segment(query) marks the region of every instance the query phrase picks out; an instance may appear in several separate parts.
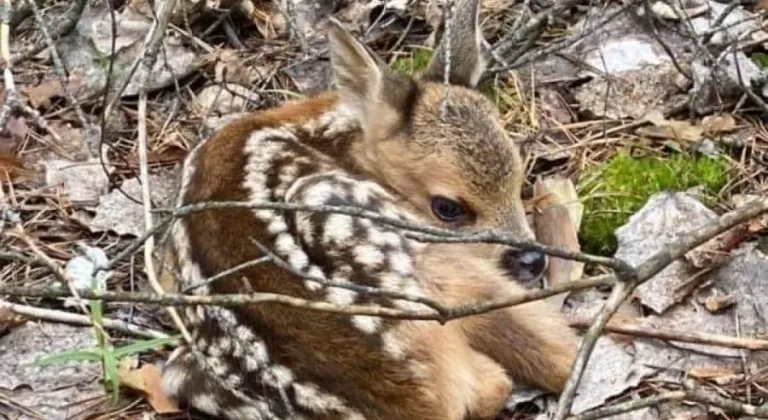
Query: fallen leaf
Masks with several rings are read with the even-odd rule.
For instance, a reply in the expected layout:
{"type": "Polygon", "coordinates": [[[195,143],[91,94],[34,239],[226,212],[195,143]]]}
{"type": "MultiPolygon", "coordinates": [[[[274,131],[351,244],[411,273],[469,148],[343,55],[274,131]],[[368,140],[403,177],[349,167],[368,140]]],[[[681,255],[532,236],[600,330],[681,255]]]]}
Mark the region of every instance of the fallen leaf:
{"type": "MultiPolygon", "coordinates": [[[[51,79],[34,86],[25,86],[20,89],[27,97],[31,105],[35,108],[48,107],[52,98],[65,96],[65,92],[59,80],[57,79],[51,79]]],[[[78,93],[83,86],[83,79],[81,74],[73,72],[69,77],[67,83],[67,88],[70,93],[78,93]]]]}
{"type": "Polygon", "coordinates": [[[717,115],[712,115],[704,117],[701,123],[706,132],[715,134],[716,133],[722,133],[736,131],[737,125],[735,118],[730,114],[719,114],[717,115]]]}
{"type": "MultiPolygon", "coordinates": [[[[543,244],[576,252],[580,251],[580,244],[577,236],[583,210],[583,206],[580,202],[573,183],[568,178],[551,178],[544,180],[538,180],[534,185],[534,196],[542,198],[536,201],[533,213],[535,231],[537,240],[543,244]]],[[[550,257],[549,263],[546,274],[547,287],[579,279],[582,275],[584,264],[580,262],[572,260],[550,257]]],[[[561,294],[548,299],[561,308],[567,294],[561,294]]]]}
{"type": "Polygon", "coordinates": [[[23,139],[26,135],[29,130],[26,120],[23,116],[17,117],[13,116],[8,118],[5,128],[11,136],[17,139],[23,139]]]}
{"type": "MultiPolygon", "coordinates": [[[[652,196],[640,210],[629,218],[627,223],[616,230],[618,248],[615,257],[635,266],[643,262],[663,247],[678,240],[693,231],[716,220],[717,215],[689,194],[681,193],[662,192],[652,196]]],[[[637,288],[634,295],[644,305],[650,308],[657,314],[661,314],[684,297],[676,293],[694,273],[691,267],[683,261],[677,260],[637,288]]]]}
{"type": "Polygon", "coordinates": [[[665,119],[660,112],[656,111],[646,115],[645,120],[651,122],[652,126],[639,127],[635,132],[639,135],[651,138],[689,142],[696,142],[700,140],[704,132],[704,127],[691,124],[692,123],[686,121],[670,120],[665,119]]]}
{"type": "Polygon", "coordinates": [[[692,369],[688,371],[688,374],[695,378],[700,379],[709,379],[721,376],[732,375],[736,372],[730,369],[721,368],[717,367],[698,367],[692,369]]]}
{"type": "MultiPolygon", "coordinates": [[[[6,308],[0,306],[0,335],[4,335],[14,328],[22,325],[27,322],[27,318],[23,316],[16,313],[10,309],[6,308]]],[[[0,305],[2,305],[2,301],[0,301],[0,305]]]]}
{"type": "Polygon", "coordinates": [[[654,369],[636,364],[633,356],[624,351],[621,347],[606,337],[599,338],[587,365],[579,385],[577,393],[572,406],[572,414],[578,414],[601,405],[609,398],[620,395],[627,390],[636,386],[645,378],[654,373],[654,369]]]}
{"type": "Polygon", "coordinates": [[[90,159],[84,162],[74,162],[66,160],[53,159],[45,162],[45,179],[48,186],[58,185],[63,187],[64,191],[68,196],[70,201],[76,205],[82,205],[95,204],[99,202],[99,197],[107,191],[109,184],[109,180],[102,167],[98,159],[90,159]]]}
{"type": "MultiPolygon", "coordinates": [[[[56,354],[62,352],[93,348],[95,344],[92,327],[75,327],[60,323],[34,322],[30,321],[19,326],[0,338],[0,389],[4,396],[16,404],[38,412],[38,418],[51,419],[61,419],[63,413],[72,413],[73,405],[108,397],[99,379],[101,374],[99,363],[90,361],[66,362],[42,366],[35,363],[39,358],[56,354]]],[[[3,405],[0,412],[8,418],[24,419],[26,414],[15,412],[14,405],[3,405]]]]}
{"type": "MultiPolygon", "coordinates": [[[[96,213],[95,217],[89,221],[84,221],[92,232],[112,231],[120,235],[142,236],[145,231],[145,224],[142,205],[128,198],[125,194],[139,200],[141,196],[141,185],[138,178],[132,178],[123,182],[121,190],[115,189],[101,198],[100,202],[94,209],[96,213]]],[[[167,172],[157,175],[150,175],[149,185],[151,198],[156,205],[165,206],[171,203],[175,193],[176,185],[176,177],[175,172],[167,172]]]]}
{"type": "Polygon", "coordinates": [[[34,172],[25,168],[21,160],[14,156],[0,154],[0,181],[7,182],[31,178],[34,174],[34,172]]]}
{"type": "Polygon", "coordinates": [[[118,369],[118,375],[122,384],[142,393],[146,395],[148,403],[150,404],[157,414],[167,414],[180,412],[179,407],[171,400],[166,396],[161,387],[161,376],[160,371],[155,365],[149,364],[145,364],[137,369],[131,369],[125,365],[121,364],[118,369]]]}

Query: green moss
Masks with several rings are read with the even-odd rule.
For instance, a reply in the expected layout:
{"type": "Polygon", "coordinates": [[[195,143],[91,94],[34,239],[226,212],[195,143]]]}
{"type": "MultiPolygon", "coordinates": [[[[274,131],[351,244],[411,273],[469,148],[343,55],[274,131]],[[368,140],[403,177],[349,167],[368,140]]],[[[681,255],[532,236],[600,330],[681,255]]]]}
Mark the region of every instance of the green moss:
{"type": "Polygon", "coordinates": [[[584,202],[584,216],[580,231],[580,238],[583,249],[587,252],[605,255],[612,255],[618,246],[614,233],[617,228],[625,224],[630,216],[641,208],[653,194],[663,191],[680,191],[699,186],[704,187],[704,194],[710,196],[716,195],[727,183],[729,165],[725,159],[677,154],[667,158],[649,157],[633,157],[626,154],[619,154],[606,162],[587,170],[579,185],[579,192],[584,202]]]}
{"type": "Polygon", "coordinates": [[[428,49],[416,48],[406,55],[403,55],[397,58],[393,63],[392,68],[397,71],[410,75],[425,69],[431,59],[433,51],[428,49]]]}

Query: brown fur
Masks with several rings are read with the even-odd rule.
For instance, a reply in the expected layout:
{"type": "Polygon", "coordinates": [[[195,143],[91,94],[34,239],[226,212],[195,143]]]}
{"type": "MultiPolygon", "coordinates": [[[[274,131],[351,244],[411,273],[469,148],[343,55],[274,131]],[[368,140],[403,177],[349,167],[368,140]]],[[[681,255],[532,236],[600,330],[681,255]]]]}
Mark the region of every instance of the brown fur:
{"type": "MultiPolygon", "coordinates": [[[[251,137],[268,129],[285,129],[295,140],[278,143],[281,151],[262,173],[268,192],[277,194],[283,168],[297,166],[292,179],[341,171],[358,180],[373,180],[391,195],[373,191],[372,207],[394,209],[419,221],[466,231],[490,228],[504,229],[524,238],[533,237],[524,216],[520,192],[523,179],[521,159],[515,146],[507,139],[491,104],[473,89],[482,64],[477,43],[477,0],[464,1],[457,9],[462,20],[476,24],[454,28],[452,52],[462,59],[451,75],[452,86],[434,82],[443,62],[436,60],[419,80],[392,73],[347,33],[334,25],[330,32],[332,58],[339,91],[260,112],[228,124],[196,150],[186,163],[190,176],[181,196],[181,205],[207,201],[249,201],[246,177],[251,172],[247,150],[251,137]],[[452,227],[439,221],[430,210],[430,197],[440,195],[463,201],[473,216],[452,227]],[[355,125],[326,136],[320,122],[342,106],[354,115],[355,125]],[[447,91],[448,102],[444,116],[441,107],[447,91]]],[[[367,336],[354,328],[347,317],[268,304],[254,305],[232,310],[238,324],[247,325],[268,348],[269,362],[289,368],[294,382],[315,384],[367,419],[457,420],[494,418],[517,380],[555,392],[561,391],[575,354],[575,336],[555,308],[536,302],[448,323],[385,320],[367,336]],[[383,349],[393,342],[402,347],[401,359],[383,349]]],[[[484,244],[432,244],[419,248],[405,248],[413,259],[415,275],[423,294],[449,305],[521,292],[521,288],[498,267],[503,246],[484,244]]],[[[260,256],[253,239],[273,249],[277,242],[268,225],[247,208],[195,213],[178,222],[187,239],[175,239],[173,265],[177,272],[193,264],[204,278],[260,256]]],[[[225,418],[244,418],[226,413],[226,407],[238,404],[231,389],[211,381],[188,354],[169,362],[167,377],[182,371],[184,379],[167,390],[171,395],[225,418]]],[[[309,299],[322,299],[324,291],[310,291],[296,276],[274,265],[262,263],[212,283],[211,293],[263,292],[289,295],[309,299]]],[[[235,371],[243,371],[245,382],[240,386],[248,396],[296,405],[304,418],[318,420],[343,418],[341,410],[300,408],[300,398],[274,393],[258,383],[260,377],[245,372],[239,355],[217,355],[235,371]]],[[[322,233],[299,242],[311,262],[330,268],[349,261],[341,257],[365,243],[366,228],[355,225],[355,239],[330,249],[317,244],[322,233]]],[[[231,334],[207,311],[208,317],[193,328],[196,339],[208,346],[231,334]]],[[[352,283],[378,286],[382,269],[355,262],[352,283]]],[[[298,217],[307,217],[311,225],[325,229],[326,214],[284,216],[298,239],[298,217]]],[[[334,194],[342,194],[345,186],[335,179],[334,194]]],[[[356,303],[371,303],[372,298],[359,295],[356,303]]],[[[270,409],[278,416],[290,417],[279,407],[270,409]]],[[[399,231],[381,226],[381,234],[399,231]]],[[[294,200],[300,200],[302,189],[297,187],[294,200]]]]}

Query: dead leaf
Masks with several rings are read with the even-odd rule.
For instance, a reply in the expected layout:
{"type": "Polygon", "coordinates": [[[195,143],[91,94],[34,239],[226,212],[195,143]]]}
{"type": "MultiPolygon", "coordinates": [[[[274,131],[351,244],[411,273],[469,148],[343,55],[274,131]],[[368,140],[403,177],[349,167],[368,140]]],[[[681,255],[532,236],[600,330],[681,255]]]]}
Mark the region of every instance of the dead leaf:
{"type": "Polygon", "coordinates": [[[5,128],[11,136],[17,139],[23,139],[26,135],[29,129],[28,125],[26,124],[26,120],[23,116],[17,117],[13,116],[8,118],[5,128]]]}
{"type": "MultiPolygon", "coordinates": [[[[568,178],[551,178],[544,180],[538,180],[534,185],[534,197],[542,197],[536,201],[533,214],[536,237],[538,241],[544,244],[576,252],[580,251],[580,244],[577,236],[583,209],[573,184],[568,178]]],[[[546,274],[547,287],[579,279],[582,275],[584,264],[573,260],[550,257],[549,263],[546,274]]],[[[561,307],[567,294],[560,294],[549,299],[561,307]]]]}
{"type": "MultiPolygon", "coordinates": [[[[51,79],[34,86],[25,86],[20,89],[27,97],[31,105],[35,108],[48,107],[52,98],[65,96],[65,92],[59,80],[57,79],[51,79]]],[[[67,83],[67,89],[73,93],[77,93],[83,86],[83,78],[81,74],[74,72],[70,74],[67,83]]]]}
{"type": "Polygon", "coordinates": [[[733,375],[735,373],[730,369],[723,368],[717,367],[697,367],[689,370],[688,374],[695,378],[700,379],[710,379],[721,376],[729,375],[733,375]]]}
{"type": "Polygon", "coordinates": [[[76,162],[54,159],[45,162],[45,179],[48,186],[58,185],[63,187],[64,191],[68,196],[70,201],[77,205],[82,205],[95,204],[99,202],[99,197],[106,192],[109,184],[109,180],[102,167],[99,159],[90,159],[84,162],[76,162]]]}
{"type": "MultiPolygon", "coordinates": [[[[115,189],[101,198],[100,202],[95,208],[96,215],[91,221],[84,221],[92,232],[112,231],[120,235],[141,236],[145,231],[145,224],[142,206],[124,195],[127,194],[135,199],[141,200],[141,185],[136,177],[123,182],[121,190],[115,189]]],[[[150,194],[153,202],[160,206],[166,206],[172,202],[176,187],[176,174],[169,172],[156,175],[150,175],[150,194]]]]}
{"type": "Polygon", "coordinates": [[[645,120],[650,122],[654,125],[637,128],[636,133],[639,135],[651,138],[688,142],[696,142],[700,140],[704,132],[704,127],[700,126],[694,125],[687,121],[671,120],[666,120],[660,112],[654,111],[645,116],[645,120]]]}
{"type": "Polygon", "coordinates": [[[161,386],[161,376],[160,371],[155,365],[149,364],[145,364],[137,369],[130,369],[130,367],[120,364],[118,371],[118,375],[122,384],[142,393],[146,395],[148,403],[150,404],[157,414],[167,414],[180,412],[179,407],[163,393],[161,386]]]}
{"type": "MultiPolygon", "coordinates": [[[[667,244],[672,243],[688,233],[716,220],[716,214],[690,195],[683,193],[662,192],[652,196],[640,210],[629,218],[628,223],[616,230],[618,249],[614,256],[634,265],[640,264],[667,244]]],[[[635,295],[642,303],[658,314],[662,313],[682,298],[676,292],[693,273],[687,263],[677,260],[635,290],[635,295]]]]}
{"type": "MultiPolygon", "coordinates": [[[[93,329],[88,327],[75,327],[60,323],[33,322],[29,321],[0,337],[0,389],[4,396],[19,405],[38,412],[41,418],[50,419],[62,419],[62,413],[72,413],[73,405],[108,397],[100,380],[101,374],[99,363],[88,361],[71,362],[42,366],[35,363],[40,357],[50,356],[61,352],[90,348],[94,347],[93,329]]],[[[0,412],[10,418],[29,418],[19,413],[14,415],[13,406],[3,405],[0,412]]],[[[71,415],[65,417],[78,418],[71,415]]]]}
{"type": "MultiPolygon", "coordinates": [[[[176,146],[172,146],[148,152],[147,157],[148,164],[151,166],[160,165],[165,165],[178,163],[183,161],[187,154],[185,150],[176,146]]],[[[131,155],[126,158],[126,162],[129,166],[129,168],[138,169],[139,165],[139,159],[137,155],[131,155]]]]}
{"type": "Polygon", "coordinates": [[[723,133],[735,131],[737,127],[736,119],[730,114],[718,114],[704,117],[701,123],[706,132],[715,134],[716,133],[723,133]]]}
{"type": "Polygon", "coordinates": [[[12,329],[22,325],[27,322],[27,318],[23,316],[16,313],[10,309],[2,307],[0,307],[0,335],[4,335],[12,329]]]}
{"type": "Polygon", "coordinates": [[[0,153],[0,181],[9,182],[32,179],[34,176],[34,171],[25,168],[23,162],[17,157],[0,153]]]}
{"type": "Polygon", "coordinates": [[[654,373],[654,369],[640,365],[635,363],[633,356],[624,351],[621,347],[606,337],[599,338],[587,365],[572,406],[572,414],[579,414],[595,407],[602,405],[607,399],[621,394],[628,389],[635,387],[645,378],[654,373]]]}

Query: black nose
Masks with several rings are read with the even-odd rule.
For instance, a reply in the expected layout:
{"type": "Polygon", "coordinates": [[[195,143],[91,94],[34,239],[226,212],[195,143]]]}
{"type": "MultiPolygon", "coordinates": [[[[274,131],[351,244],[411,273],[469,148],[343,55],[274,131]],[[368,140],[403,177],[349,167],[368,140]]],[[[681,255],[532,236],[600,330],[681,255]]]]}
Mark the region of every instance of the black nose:
{"type": "Polygon", "coordinates": [[[538,281],[544,273],[547,267],[548,260],[546,254],[535,251],[515,249],[510,249],[504,252],[503,261],[503,265],[512,277],[516,280],[524,283],[538,281]]]}

